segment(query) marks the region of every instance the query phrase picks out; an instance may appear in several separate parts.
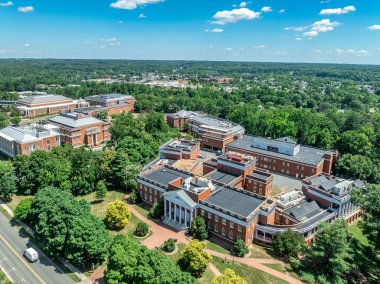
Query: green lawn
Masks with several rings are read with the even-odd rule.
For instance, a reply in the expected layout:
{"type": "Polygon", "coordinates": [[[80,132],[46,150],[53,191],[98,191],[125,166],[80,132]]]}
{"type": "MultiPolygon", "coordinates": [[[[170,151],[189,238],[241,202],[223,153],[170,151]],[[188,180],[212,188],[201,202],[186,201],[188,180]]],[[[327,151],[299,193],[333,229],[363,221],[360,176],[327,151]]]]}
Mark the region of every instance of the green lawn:
{"type": "Polygon", "coordinates": [[[275,270],[286,274],[296,279],[298,279],[302,281],[302,277],[301,277],[291,269],[290,265],[288,264],[282,265],[284,264],[263,264],[266,266],[271,268],[275,270]]]}
{"type": "Polygon", "coordinates": [[[207,249],[213,250],[213,251],[225,254],[230,254],[230,252],[226,249],[212,242],[208,241],[207,244],[207,249]]]}
{"type": "Polygon", "coordinates": [[[166,255],[170,258],[171,258],[176,264],[181,256],[182,251],[186,248],[186,245],[182,243],[178,243],[177,246],[178,246],[178,250],[177,253],[170,255],[166,255]]]}
{"type": "Polygon", "coordinates": [[[360,270],[367,278],[370,283],[380,283],[380,254],[375,255],[375,250],[373,246],[369,243],[368,239],[364,236],[360,227],[360,222],[349,226],[349,231],[352,235],[353,239],[354,251],[354,261],[358,266],[360,270]]]}
{"type": "Polygon", "coordinates": [[[221,258],[213,257],[212,263],[216,266],[221,273],[227,268],[233,269],[237,274],[246,280],[248,284],[285,284],[289,282],[287,282],[256,269],[236,262],[235,263],[229,262],[225,264],[221,258]]]}
{"type": "Polygon", "coordinates": [[[214,273],[213,273],[208,267],[204,273],[203,273],[202,277],[198,279],[198,282],[202,284],[210,284],[215,277],[216,277],[214,273]]]}
{"type": "Polygon", "coordinates": [[[148,218],[149,210],[149,206],[143,203],[134,205],[135,210],[138,212],[143,216],[146,218],[148,218]]]}
{"type": "Polygon", "coordinates": [[[271,259],[275,259],[272,255],[272,249],[267,247],[256,244],[252,244],[249,248],[250,249],[252,253],[250,257],[251,258],[256,258],[271,259]]]}

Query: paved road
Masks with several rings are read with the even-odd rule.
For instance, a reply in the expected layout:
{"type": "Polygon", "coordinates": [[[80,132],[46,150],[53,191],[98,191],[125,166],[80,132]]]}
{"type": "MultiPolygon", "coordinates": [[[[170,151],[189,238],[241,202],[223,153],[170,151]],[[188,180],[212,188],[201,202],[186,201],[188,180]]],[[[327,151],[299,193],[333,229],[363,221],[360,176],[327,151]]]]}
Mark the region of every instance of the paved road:
{"type": "Polygon", "coordinates": [[[7,274],[11,277],[14,283],[39,284],[72,284],[73,282],[45,256],[39,251],[35,245],[31,243],[27,237],[19,232],[19,231],[4,215],[0,213],[0,266],[5,269],[7,274]],[[23,252],[28,247],[32,247],[38,251],[40,256],[40,261],[33,263],[29,263],[23,256],[23,252]]]}

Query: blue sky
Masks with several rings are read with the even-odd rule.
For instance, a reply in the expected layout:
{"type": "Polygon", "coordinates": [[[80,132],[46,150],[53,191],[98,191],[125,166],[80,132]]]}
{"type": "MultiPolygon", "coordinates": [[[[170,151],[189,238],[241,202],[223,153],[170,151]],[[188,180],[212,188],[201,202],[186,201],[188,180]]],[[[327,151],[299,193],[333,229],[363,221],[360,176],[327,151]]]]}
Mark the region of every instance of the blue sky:
{"type": "Polygon", "coordinates": [[[0,57],[59,58],[158,59],[218,60],[249,61],[301,62],[326,62],[380,64],[380,9],[379,0],[276,0],[248,1],[210,0],[13,0],[0,0],[0,57]]]}

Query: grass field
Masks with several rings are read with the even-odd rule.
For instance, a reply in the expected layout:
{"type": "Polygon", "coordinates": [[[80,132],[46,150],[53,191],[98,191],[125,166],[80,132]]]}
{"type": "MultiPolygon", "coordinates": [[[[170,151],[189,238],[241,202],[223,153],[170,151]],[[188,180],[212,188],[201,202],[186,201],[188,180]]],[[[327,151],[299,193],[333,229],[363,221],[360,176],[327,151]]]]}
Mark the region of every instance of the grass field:
{"type": "Polygon", "coordinates": [[[253,244],[248,248],[250,249],[252,253],[250,257],[251,258],[261,258],[270,259],[274,258],[271,254],[271,248],[269,248],[255,244],[253,244]]]}
{"type": "Polygon", "coordinates": [[[208,241],[207,244],[207,249],[208,249],[221,253],[226,254],[230,254],[230,252],[226,249],[212,242],[208,241]]]}
{"type": "Polygon", "coordinates": [[[271,268],[275,270],[286,274],[296,279],[298,279],[302,281],[302,277],[301,277],[296,273],[293,271],[292,270],[289,264],[284,265],[282,264],[263,264],[266,266],[271,268]]]}
{"type": "Polygon", "coordinates": [[[270,275],[266,273],[251,267],[246,266],[246,265],[235,262],[235,263],[230,262],[224,263],[222,259],[215,257],[213,257],[212,263],[216,266],[221,273],[227,268],[233,269],[237,274],[246,280],[248,284],[282,284],[289,283],[285,281],[270,275]]]}
{"type": "Polygon", "coordinates": [[[210,284],[215,277],[216,277],[214,273],[213,273],[208,267],[204,273],[203,273],[202,277],[198,279],[198,282],[202,284],[210,284]]]}
{"type": "Polygon", "coordinates": [[[141,203],[142,204],[138,204],[134,205],[134,207],[136,210],[138,212],[143,216],[146,218],[148,218],[149,210],[149,206],[147,204],[141,203]]]}
{"type": "Polygon", "coordinates": [[[14,211],[20,201],[27,198],[31,197],[32,196],[16,195],[15,195],[11,201],[7,203],[8,207],[13,211],[14,211]]]}

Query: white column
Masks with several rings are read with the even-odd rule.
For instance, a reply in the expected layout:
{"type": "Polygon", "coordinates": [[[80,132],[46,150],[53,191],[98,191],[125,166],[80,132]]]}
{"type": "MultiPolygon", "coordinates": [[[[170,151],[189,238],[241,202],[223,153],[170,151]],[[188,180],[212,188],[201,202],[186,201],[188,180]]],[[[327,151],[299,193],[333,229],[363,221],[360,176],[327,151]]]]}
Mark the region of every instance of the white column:
{"type": "Polygon", "coordinates": [[[171,220],[172,216],[172,204],[169,200],[169,217],[171,220]]]}
{"type": "Polygon", "coordinates": [[[177,207],[175,203],[174,205],[174,219],[176,222],[177,212],[177,207]]]}
{"type": "Polygon", "coordinates": [[[184,208],[185,209],[184,216],[185,223],[185,227],[187,227],[187,210],[188,209],[184,208]]]}
{"type": "Polygon", "coordinates": [[[166,201],[164,198],[164,217],[166,217],[167,212],[166,208],[167,209],[166,201]]]}

